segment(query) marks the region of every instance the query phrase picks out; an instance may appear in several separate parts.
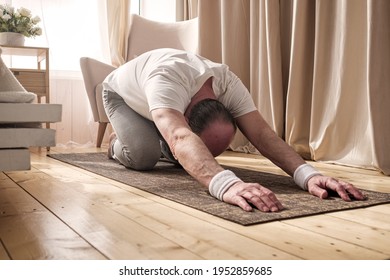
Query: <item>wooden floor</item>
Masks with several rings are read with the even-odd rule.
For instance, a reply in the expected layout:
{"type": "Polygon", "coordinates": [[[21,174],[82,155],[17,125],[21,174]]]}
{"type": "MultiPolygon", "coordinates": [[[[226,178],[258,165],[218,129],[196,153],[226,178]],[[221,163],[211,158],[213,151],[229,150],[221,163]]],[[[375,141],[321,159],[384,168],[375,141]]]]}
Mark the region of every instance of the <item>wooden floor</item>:
{"type": "MultiPolygon", "coordinates": [[[[390,204],[359,209],[269,223],[245,227],[207,214],[57,161],[46,157],[46,149],[32,150],[32,170],[26,171],[0,172],[0,259],[192,259],[336,259],[390,259],[390,204]]],[[[367,189],[385,192],[390,192],[390,178],[373,171],[324,164],[314,163],[317,168],[327,174],[348,180],[367,189]]],[[[258,156],[228,152],[218,158],[220,163],[280,174],[284,174],[268,161],[258,156]]],[[[50,152],[92,152],[100,149],[61,150],[53,147],[50,152]]]]}

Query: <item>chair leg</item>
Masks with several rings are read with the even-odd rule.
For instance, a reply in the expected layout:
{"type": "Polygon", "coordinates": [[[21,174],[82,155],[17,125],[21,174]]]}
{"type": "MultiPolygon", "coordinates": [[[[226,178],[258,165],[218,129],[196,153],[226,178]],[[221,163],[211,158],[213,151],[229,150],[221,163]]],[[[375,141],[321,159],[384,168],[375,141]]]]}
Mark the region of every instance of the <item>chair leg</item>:
{"type": "Polygon", "coordinates": [[[98,129],[97,142],[96,147],[100,148],[102,143],[105,131],[108,123],[102,122],[100,122],[99,125],[98,129]]]}

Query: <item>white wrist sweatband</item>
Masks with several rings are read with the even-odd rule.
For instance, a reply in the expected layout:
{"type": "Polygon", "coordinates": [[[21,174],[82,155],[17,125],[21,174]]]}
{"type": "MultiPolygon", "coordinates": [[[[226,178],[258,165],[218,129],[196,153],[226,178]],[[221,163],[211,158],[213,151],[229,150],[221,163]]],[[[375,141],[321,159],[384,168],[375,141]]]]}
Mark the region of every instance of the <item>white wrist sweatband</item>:
{"type": "Polygon", "coordinates": [[[302,188],[303,190],[307,190],[308,188],[307,183],[311,177],[318,175],[322,175],[321,173],[312,166],[308,164],[302,164],[296,169],[294,173],[293,178],[296,184],[302,188]]]}
{"type": "Polygon", "coordinates": [[[210,182],[209,187],[209,191],[211,195],[220,200],[223,201],[223,196],[226,191],[233,185],[238,182],[242,182],[242,180],[237,177],[232,171],[228,170],[224,170],[215,175],[210,182]]]}

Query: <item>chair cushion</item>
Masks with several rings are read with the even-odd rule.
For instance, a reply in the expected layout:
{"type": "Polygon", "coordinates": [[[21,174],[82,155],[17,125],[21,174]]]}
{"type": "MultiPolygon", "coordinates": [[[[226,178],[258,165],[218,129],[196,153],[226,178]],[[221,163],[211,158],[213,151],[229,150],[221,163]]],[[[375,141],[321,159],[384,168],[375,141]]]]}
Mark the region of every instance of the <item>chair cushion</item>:
{"type": "Polygon", "coordinates": [[[99,111],[98,107],[101,107],[102,102],[101,98],[102,94],[97,88],[103,81],[108,74],[112,72],[116,68],[111,65],[109,65],[89,57],[81,57],[80,60],[80,65],[83,77],[85,87],[90,104],[93,115],[94,120],[98,122],[108,122],[107,117],[103,111],[99,111]],[[100,118],[104,115],[103,119],[100,118]]]}
{"type": "Polygon", "coordinates": [[[154,49],[163,48],[172,48],[189,51],[190,52],[196,53],[198,49],[198,18],[179,22],[167,23],[169,22],[159,22],[150,20],[132,13],[130,30],[128,42],[127,62],[141,54],[154,49]]]}

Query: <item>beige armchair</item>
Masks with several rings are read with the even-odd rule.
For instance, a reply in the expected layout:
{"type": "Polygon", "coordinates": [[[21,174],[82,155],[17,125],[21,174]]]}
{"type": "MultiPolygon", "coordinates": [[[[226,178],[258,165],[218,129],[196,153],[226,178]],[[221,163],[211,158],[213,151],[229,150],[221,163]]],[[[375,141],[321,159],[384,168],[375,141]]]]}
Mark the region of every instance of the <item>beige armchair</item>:
{"type": "MultiPolygon", "coordinates": [[[[130,30],[128,40],[128,48],[126,62],[143,53],[154,49],[167,47],[186,50],[195,53],[197,52],[198,42],[198,18],[185,21],[171,23],[152,21],[132,13],[130,23],[130,30]]],[[[102,96],[102,82],[109,73],[113,71],[115,67],[98,61],[92,58],[86,57],[80,58],[80,66],[84,81],[85,87],[92,110],[94,121],[99,123],[96,147],[100,147],[102,142],[107,125],[109,121],[103,107],[102,96]]]]}

